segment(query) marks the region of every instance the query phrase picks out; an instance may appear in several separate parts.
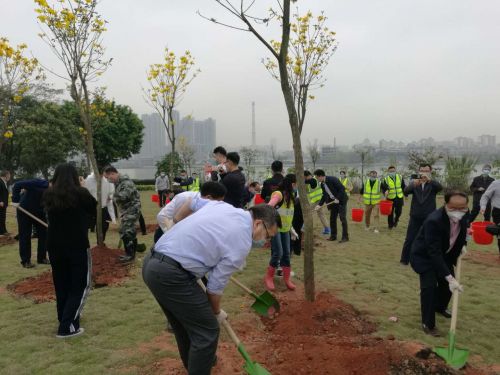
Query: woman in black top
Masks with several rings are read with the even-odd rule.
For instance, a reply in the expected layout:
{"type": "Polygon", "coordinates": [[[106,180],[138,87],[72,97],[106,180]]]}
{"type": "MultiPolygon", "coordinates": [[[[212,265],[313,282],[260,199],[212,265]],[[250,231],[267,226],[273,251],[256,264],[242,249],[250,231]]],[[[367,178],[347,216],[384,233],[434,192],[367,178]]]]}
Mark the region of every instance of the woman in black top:
{"type": "Polygon", "coordinates": [[[76,168],[69,164],[62,164],[56,167],[51,186],[44,194],[43,203],[48,219],[47,245],[51,264],[57,303],[57,310],[59,326],[56,338],[72,337],[83,333],[83,329],[79,325],[79,317],[91,285],[91,261],[88,236],[89,223],[92,217],[96,215],[96,201],[86,189],[80,186],[78,174],[76,168]]]}

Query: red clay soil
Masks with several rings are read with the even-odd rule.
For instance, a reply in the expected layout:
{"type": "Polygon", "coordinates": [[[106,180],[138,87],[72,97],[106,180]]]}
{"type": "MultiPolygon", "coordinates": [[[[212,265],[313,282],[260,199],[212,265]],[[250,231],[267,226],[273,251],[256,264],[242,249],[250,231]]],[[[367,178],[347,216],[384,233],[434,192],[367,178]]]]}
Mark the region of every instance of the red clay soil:
{"type": "MultiPolygon", "coordinates": [[[[260,323],[249,313],[242,313],[232,324],[252,359],[265,368],[274,375],[325,375],[368,374],[372,375],[401,374],[405,375],[442,374],[484,375],[494,373],[487,370],[480,370],[467,367],[459,372],[450,369],[428,349],[420,344],[395,341],[393,337],[383,338],[374,336],[377,327],[349,305],[344,303],[331,294],[324,292],[319,294],[315,302],[311,303],[301,300],[303,293],[300,289],[295,292],[276,293],[281,305],[281,313],[272,320],[263,318],[260,323]]],[[[242,369],[244,362],[226,335],[219,344],[218,353],[218,362],[212,373],[218,375],[245,374],[242,369]]],[[[146,368],[137,369],[140,374],[155,374],[186,375],[179,358],[165,358],[146,368]]],[[[162,349],[177,353],[170,334],[164,333],[153,341],[142,346],[139,350],[152,351],[162,349]]]]}
{"type": "Polygon", "coordinates": [[[0,236],[0,246],[10,245],[16,242],[16,241],[13,237],[9,236],[0,236]]]}
{"type": "MultiPolygon", "coordinates": [[[[91,248],[92,260],[92,277],[93,285],[95,288],[118,284],[129,276],[130,265],[124,264],[118,261],[119,255],[124,255],[124,250],[97,247],[91,248]]],[[[51,270],[32,277],[27,278],[7,286],[8,290],[17,295],[32,298],[35,303],[45,302],[55,300],[55,296],[51,270]]]]}

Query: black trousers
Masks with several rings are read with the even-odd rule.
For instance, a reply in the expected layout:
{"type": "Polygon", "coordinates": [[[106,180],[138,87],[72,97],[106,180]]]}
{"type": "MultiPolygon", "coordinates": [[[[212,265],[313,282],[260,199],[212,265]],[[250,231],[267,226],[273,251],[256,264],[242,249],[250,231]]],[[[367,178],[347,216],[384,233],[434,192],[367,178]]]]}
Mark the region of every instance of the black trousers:
{"type": "Polygon", "coordinates": [[[401,255],[400,262],[408,264],[410,259],[410,253],[412,244],[425,220],[425,218],[416,217],[411,215],[408,224],[407,232],[402,251],[401,255]]]}
{"type": "MultiPolygon", "coordinates": [[[[473,197],[472,210],[470,214],[470,223],[474,222],[480,211],[480,202],[482,195],[483,194],[479,195],[474,194],[473,197]]],[[[484,220],[486,221],[490,221],[492,210],[491,203],[492,202],[488,201],[484,215],[484,220]]]]}
{"type": "MultiPolygon", "coordinates": [[[[108,231],[109,227],[109,221],[111,221],[111,218],[108,211],[107,207],[103,207],[105,208],[102,208],[102,225],[103,241],[105,240],[107,231],[108,231]]],[[[94,218],[91,218],[90,228],[93,233],[95,230],[97,218],[93,217],[94,218]]]]}
{"type": "Polygon", "coordinates": [[[302,248],[302,229],[304,222],[300,202],[297,200],[294,207],[294,214],[292,222],[292,225],[298,236],[296,240],[291,240],[291,251],[296,255],[300,255],[302,248]]]}
{"type": "Polygon", "coordinates": [[[395,227],[398,223],[401,215],[404,202],[403,198],[397,198],[397,197],[390,201],[394,202],[393,203],[391,212],[388,217],[388,227],[391,228],[395,227]]]}
{"type": "Polygon", "coordinates": [[[160,190],[158,191],[159,199],[159,203],[160,207],[164,207],[167,197],[167,190],[160,190]]]}
{"type": "MultiPolygon", "coordinates": [[[[435,312],[446,310],[450,301],[452,294],[449,289],[449,285],[446,279],[439,277],[433,269],[429,271],[421,274],[419,274],[420,280],[420,286],[421,292],[420,296],[422,324],[424,324],[431,329],[435,327],[435,312]]],[[[449,265],[452,274],[454,275],[453,266],[449,265]]]]}
{"type": "Polygon", "coordinates": [[[91,259],[90,250],[84,249],[68,249],[56,250],[50,249],[49,254],[50,258],[57,305],[57,315],[59,323],[58,334],[62,335],[74,332],[78,330],[80,326],[80,314],[83,308],[91,286],[91,259]]]}
{"type": "Polygon", "coordinates": [[[330,215],[331,238],[337,238],[337,218],[340,218],[341,223],[342,227],[342,239],[349,239],[347,219],[346,215],[348,198],[345,202],[341,202],[338,204],[332,204],[330,215]]]}
{"type": "Polygon", "coordinates": [[[145,235],[147,233],[146,228],[146,226],[144,218],[141,211],[139,219],[139,222],[140,228],[143,235],[145,235]]]}
{"type": "MultiPolygon", "coordinates": [[[[33,227],[35,227],[37,232],[37,261],[40,262],[46,259],[47,255],[46,246],[46,234],[47,232],[46,227],[31,218],[19,210],[17,212],[17,218],[19,235],[19,248],[21,263],[27,263],[31,261],[31,240],[33,227]]],[[[34,215],[44,221],[45,219],[41,213],[34,215]]]]}
{"type": "MultiPolygon", "coordinates": [[[[494,207],[492,211],[492,217],[493,221],[496,225],[500,225],[500,208],[494,207]]],[[[498,236],[497,241],[498,249],[500,253],[500,236],[498,236]]]]}
{"type": "Polygon", "coordinates": [[[0,207],[0,235],[4,234],[8,232],[6,228],[6,207],[0,207]]]}
{"type": "Polygon", "coordinates": [[[144,281],[150,290],[163,311],[174,332],[181,359],[189,375],[210,375],[215,356],[219,335],[219,325],[210,305],[206,294],[197,283],[195,277],[181,267],[179,263],[167,257],[160,259],[156,258],[158,253],[147,254],[144,260],[142,272],[144,281]]]}

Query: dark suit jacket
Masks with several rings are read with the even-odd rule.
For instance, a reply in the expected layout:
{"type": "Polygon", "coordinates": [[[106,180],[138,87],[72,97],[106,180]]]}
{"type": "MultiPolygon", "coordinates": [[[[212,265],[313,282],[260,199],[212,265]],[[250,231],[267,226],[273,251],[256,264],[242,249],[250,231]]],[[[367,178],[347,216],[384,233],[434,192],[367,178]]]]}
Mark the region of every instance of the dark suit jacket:
{"type": "Polygon", "coordinates": [[[321,183],[323,194],[321,201],[317,204],[322,205],[325,203],[329,203],[332,200],[327,192],[326,193],[325,184],[326,184],[331,192],[335,198],[339,200],[341,204],[345,204],[347,201],[347,195],[345,191],[345,188],[338,178],[333,176],[326,176],[325,182],[321,183]]]}
{"type": "Polygon", "coordinates": [[[262,199],[263,197],[266,202],[268,202],[273,192],[277,191],[280,185],[284,178],[284,176],[280,173],[276,173],[270,178],[265,180],[262,188],[261,193],[262,199]]]}
{"type": "Polygon", "coordinates": [[[19,203],[21,207],[25,209],[31,213],[35,215],[43,215],[44,211],[42,205],[42,196],[44,192],[48,187],[49,184],[48,181],[40,179],[35,179],[31,180],[24,180],[16,182],[13,187],[12,192],[12,202],[19,203]],[[21,195],[21,190],[25,190],[24,194],[21,195]]]}
{"type": "Polygon", "coordinates": [[[495,179],[489,176],[483,177],[485,176],[479,175],[481,176],[476,176],[473,180],[471,186],[470,184],[470,189],[473,194],[474,199],[479,200],[481,199],[481,197],[486,190],[489,186],[494,180],[495,179]],[[481,191],[477,190],[482,187],[485,190],[481,191]]]}
{"type": "Polygon", "coordinates": [[[466,237],[468,222],[466,214],[460,222],[460,232],[452,249],[448,252],[450,241],[450,220],[443,206],[429,215],[425,221],[412,245],[410,256],[410,262],[413,269],[420,274],[432,270],[434,270],[441,278],[451,274],[451,266],[455,265],[462,248],[466,243],[466,237]]]}
{"type": "Polygon", "coordinates": [[[3,202],[4,204],[3,208],[5,208],[8,206],[8,202],[9,192],[4,181],[0,179],[0,202],[3,202]]]}
{"type": "Polygon", "coordinates": [[[436,194],[442,190],[442,185],[438,182],[432,179],[430,183],[426,183],[423,189],[421,185],[416,187],[412,181],[404,190],[405,195],[413,194],[410,212],[410,216],[421,218],[425,218],[436,209],[436,194]]]}

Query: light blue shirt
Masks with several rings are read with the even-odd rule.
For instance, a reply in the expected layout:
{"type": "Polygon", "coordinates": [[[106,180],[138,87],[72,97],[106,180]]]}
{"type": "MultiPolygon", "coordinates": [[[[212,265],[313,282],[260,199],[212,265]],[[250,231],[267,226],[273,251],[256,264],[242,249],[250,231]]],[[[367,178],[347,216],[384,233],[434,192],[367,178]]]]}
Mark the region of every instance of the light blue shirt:
{"type": "Polygon", "coordinates": [[[201,209],[178,223],[162,236],[155,246],[155,252],[168,256],[181,264],[183,268],[200,278],[209,272],[209,278],[207,289],[212,294],[221,295],[232,274],[243,267],[252,245],[252,233],[253,221],[250,213],[221,201],[205,201],[201,209]]]}

